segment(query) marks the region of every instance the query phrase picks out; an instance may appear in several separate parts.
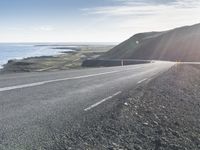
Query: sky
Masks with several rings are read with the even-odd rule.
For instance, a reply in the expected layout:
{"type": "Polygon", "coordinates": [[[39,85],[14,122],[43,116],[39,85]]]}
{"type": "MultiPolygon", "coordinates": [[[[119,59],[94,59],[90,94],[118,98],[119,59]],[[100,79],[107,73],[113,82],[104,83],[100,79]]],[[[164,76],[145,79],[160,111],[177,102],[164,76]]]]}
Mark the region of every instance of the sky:
{"type": "Polygon", "coordinates": [[[200,0],[0,0],[0,42],[121,42],[133,35],[137,33],[143,32],[167,30],[182,26],[200,23],[200,0]]]}

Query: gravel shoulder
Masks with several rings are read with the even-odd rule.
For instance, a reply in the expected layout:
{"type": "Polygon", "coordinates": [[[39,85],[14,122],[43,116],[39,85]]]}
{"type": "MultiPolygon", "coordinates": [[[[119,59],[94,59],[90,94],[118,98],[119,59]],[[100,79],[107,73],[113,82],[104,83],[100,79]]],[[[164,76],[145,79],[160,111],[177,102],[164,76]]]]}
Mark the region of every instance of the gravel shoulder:
{"type": "MultiPolygon", "coordinates": [[[[58,139],[47,149],[106,149],[113,150],[117,149],[138,150],[147,149],[152,150],[195,150],[200,149],[200,72],[200,66],[196,65],[178,65],[152,80],[147,82],[124,94],[114,100],[113,105],[115,107],[109,108],[107,112],[103,112],[99,109],[94,112],[86,114],[85,117],[76,122],[72,127],[62,132],[62,136],[53,138],[58,139]]],[[[106,105],[101,107],[109,107],[106,105]]]]}

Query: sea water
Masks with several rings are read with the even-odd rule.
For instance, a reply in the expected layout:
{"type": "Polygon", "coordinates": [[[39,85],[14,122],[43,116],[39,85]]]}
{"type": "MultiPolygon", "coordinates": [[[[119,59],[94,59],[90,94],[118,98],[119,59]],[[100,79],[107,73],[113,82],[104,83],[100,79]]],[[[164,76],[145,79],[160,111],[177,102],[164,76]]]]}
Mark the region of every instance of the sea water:
{"type": "Polygon", "coordinates": [[[59,45],[53,45],[55,46],[48,44],[50,45],[46,44],[44,45],[35,43],[33,44],[26,44],[6,43],[1,43],[0,46],[0,68],[2,68],[3,64],[5,64],[9,61],[7,60],[17,59],[21,59],[29,57],[44,56],[49,56],[56,55],[62,52],[63,51],[73,51],[69,49],[62,50],[60,49],[54,49],[59,47],[59,45]]]}

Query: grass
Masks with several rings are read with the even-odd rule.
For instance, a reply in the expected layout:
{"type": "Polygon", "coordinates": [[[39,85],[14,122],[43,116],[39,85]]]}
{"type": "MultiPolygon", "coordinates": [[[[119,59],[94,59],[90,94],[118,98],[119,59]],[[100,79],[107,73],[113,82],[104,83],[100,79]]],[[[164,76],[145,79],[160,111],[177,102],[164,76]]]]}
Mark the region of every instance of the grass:
{"type": "MultiPolygon", "coordinates": [[[[84,46],[80,46],[80,50],[73,53],[63,53],[59,55],[53,56],[35,57],[27,58],[20,60],[13,60],[8,62],[4,67],[3,72],[27,72],[40,71],[38,72],[45,71],[55,71],[59,70],[76,69],[81,68],[81,65],[84,60],[90,58],[95,58],[101,55],[106,52],[112,48],[113,48],[113,45],[86,45],[84,46]]],[[[63,51],[63,50],[64,49],[60,50],[63,51]]]]}

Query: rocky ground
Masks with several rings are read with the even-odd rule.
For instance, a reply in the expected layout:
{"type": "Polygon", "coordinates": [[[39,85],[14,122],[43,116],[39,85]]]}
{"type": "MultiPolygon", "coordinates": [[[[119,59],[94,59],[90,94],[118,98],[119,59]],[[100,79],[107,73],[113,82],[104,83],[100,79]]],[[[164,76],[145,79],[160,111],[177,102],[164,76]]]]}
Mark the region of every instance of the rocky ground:
{"type": "Polygon", "coordinates": [[[50,145],[43,145],[43,149],[52,149],[56,150],[65,149],[87,149],[92,150],[96,149],[120,150],[118,149],[131,150],[196,150],[200,149],[200,71],[200,66],[196,65],[179,65],[172,68],[168,71],[154,79],[143,84],[115,99],[113,103],[114,107],[110,108],[108,112],[104,112],[99,115],[94,115],[94,113],[99,114],[100,111],[87,114],[86,117],[72,124],[74,125],[69,129],[65,129],[59,134],[53,134],[52,138],[54,142],[50,145]],[[116,106],[114,102],[118,103],[116,106]]]}

